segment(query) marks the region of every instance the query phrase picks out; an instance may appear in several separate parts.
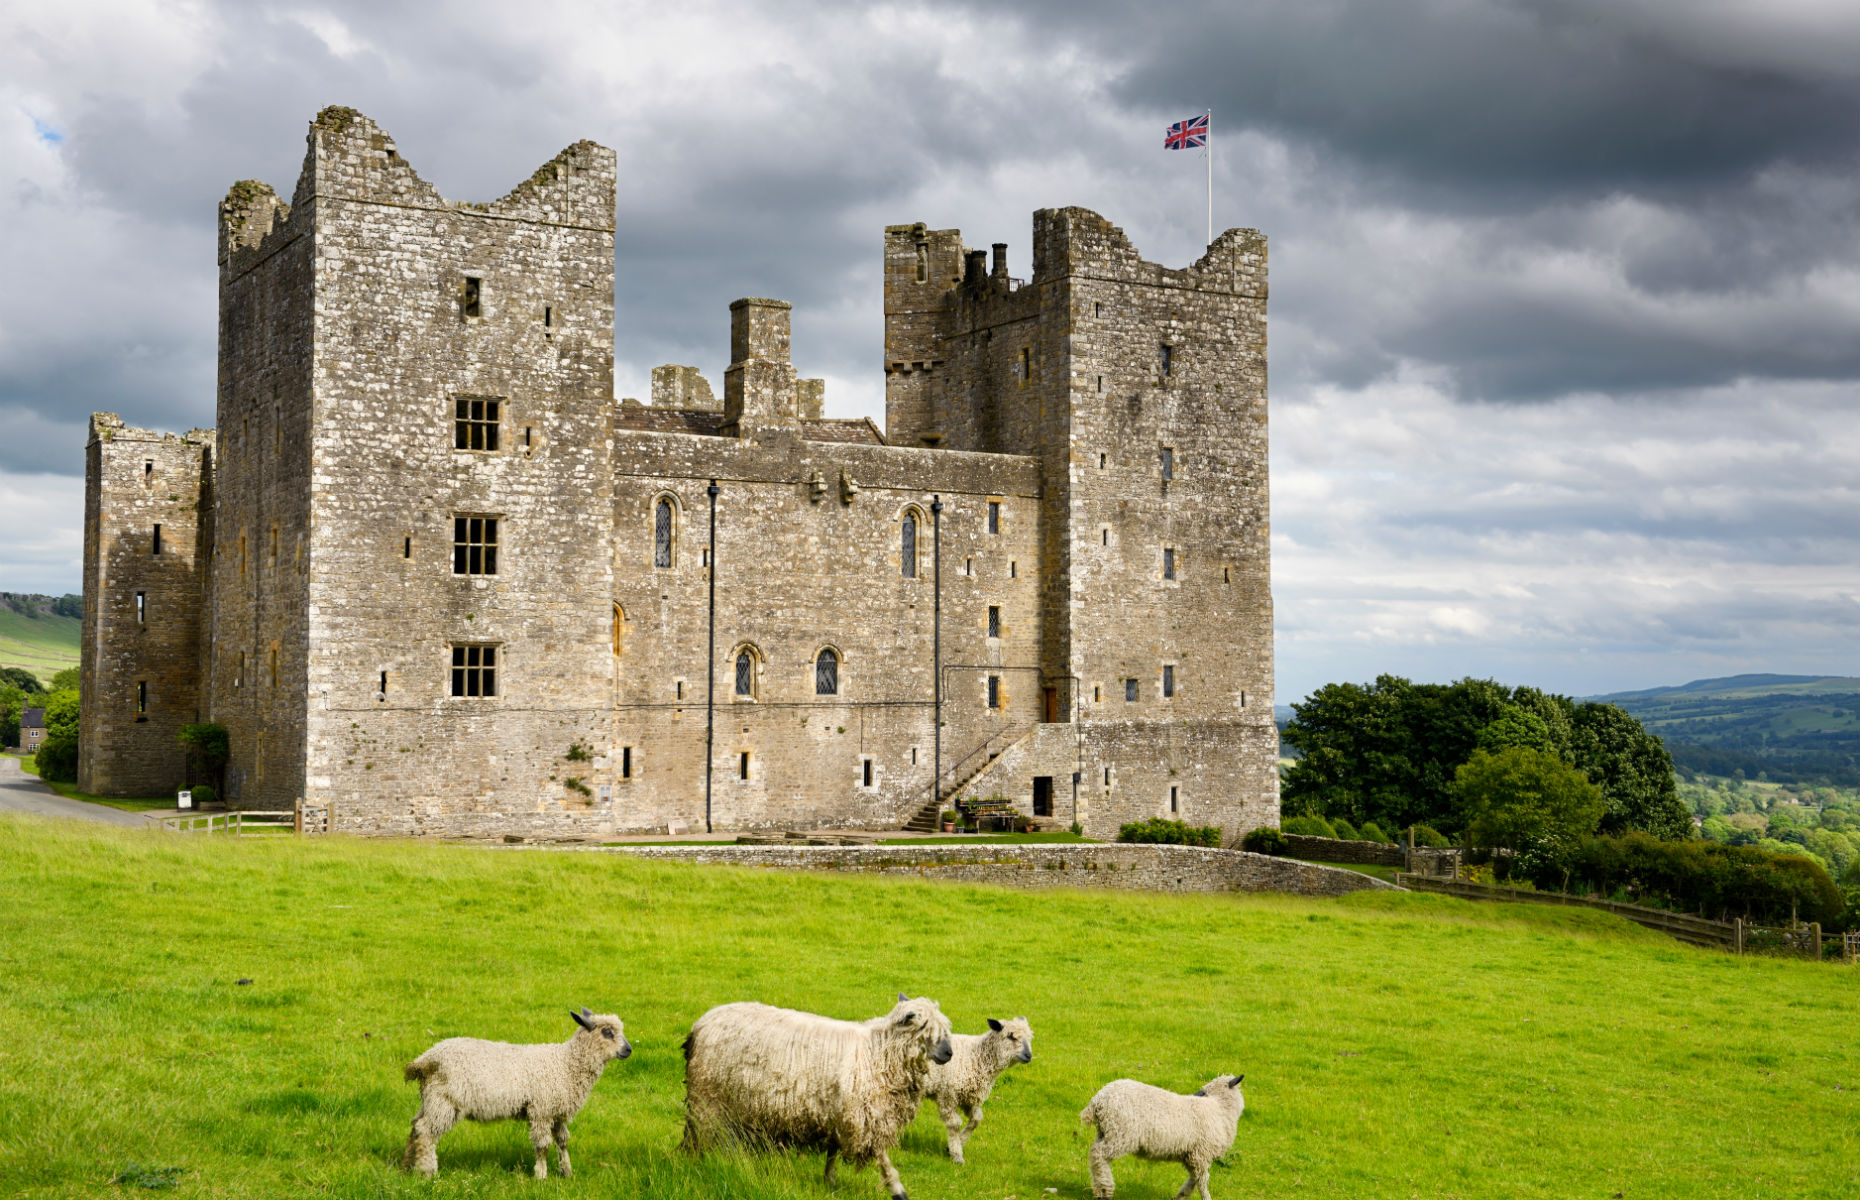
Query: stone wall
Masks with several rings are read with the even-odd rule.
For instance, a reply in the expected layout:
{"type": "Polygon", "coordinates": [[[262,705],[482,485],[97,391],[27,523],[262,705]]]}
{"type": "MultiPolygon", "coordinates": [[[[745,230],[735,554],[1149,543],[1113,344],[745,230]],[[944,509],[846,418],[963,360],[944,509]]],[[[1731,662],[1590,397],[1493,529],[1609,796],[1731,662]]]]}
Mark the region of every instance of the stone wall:
{"type": "Polygon", "coordinates": [[[1285,834],[1289,854],[1296,857],[1331,862],[1399,866],[1403,866],[1406,862],[1402,846],[1378,842],[1336,839],[1305,835],[1285,834]]]}
{"type": "Polygon", "coordinates": [[[1363,890],[1401,890],[1386,882],[1356,872],[1246,852],[1198,847],[1112,844],[1060,844],[831,847],[769,846],[699,846],[603,847],[600,852],[622,853],[646,859],[796,870],[846,871],[892,876],[1029,887],[1093,887],[1172,892],[1266,891],[1330,897],[1363,890]]]}

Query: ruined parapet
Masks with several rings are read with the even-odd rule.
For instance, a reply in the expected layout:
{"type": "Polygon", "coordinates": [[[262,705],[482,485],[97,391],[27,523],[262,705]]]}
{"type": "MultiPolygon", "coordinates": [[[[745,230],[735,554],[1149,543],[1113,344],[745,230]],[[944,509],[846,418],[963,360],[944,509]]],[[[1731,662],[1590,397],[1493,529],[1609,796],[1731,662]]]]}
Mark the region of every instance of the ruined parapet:
{"type": "Polygon", "coordinates": [[[940,445],[944,435],[933,399],[934,376],[943,359],[937,321],[948,307],[951,292],[961,283],[964,250],[959,230],[932,230],[922,222],[885,229],[884,272],[884,369],[886,377],[886,438],[894,445],[940,445]]]}
{"type": "Polygon", "coordinates": [[[715,412],[723,411],[723,405],[697,367],[672,364],[653,367],[651,374],[651,403],[653,407],[715,412]]]}
{"type": "Polygon", "coordinates": [[[815,420],[823,419],[824,413],[824,402],[826,382],[824,378],[799,379],[796,384],[796,392],[798,413],[802,419],[815,420]]]}
{"type": "Polygon", "coordinates": [[[738,436],[752,436],[767,428],[798,428],[795,370],[790,361],[790,332],[791,304],[782,300],[745,297],[731,304],[731,364],[725,375],[724,411],[726,426],[734,426],[738,436]]]}

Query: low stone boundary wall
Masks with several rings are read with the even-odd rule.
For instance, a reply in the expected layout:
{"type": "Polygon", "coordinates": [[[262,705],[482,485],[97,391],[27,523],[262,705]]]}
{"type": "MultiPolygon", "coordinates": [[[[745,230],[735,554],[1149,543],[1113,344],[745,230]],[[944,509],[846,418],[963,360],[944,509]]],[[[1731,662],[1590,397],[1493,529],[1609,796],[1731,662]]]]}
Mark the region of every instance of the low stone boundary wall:
{"type": "Polygon", "coordinates": [[[1290,855],[1333,862],[1406,867],[1402,846],[1372,841],[1346,840],[1295,834],[1284,834],[1290,855]]]}
{"type": "Polygon", "coordinates": [[[625,854],[643,859],[797,870],[839,871],[1027,887],[1091,887],[1170,892],[1280,892],[1313,896],[1336,896],[1360,890],[1403,890],[1358,872],[1241,851],[1186,846],[1111,844],[1047,844],[827,847],[805,846],[668,846],[600,847],[597,852],[625,854]]]}

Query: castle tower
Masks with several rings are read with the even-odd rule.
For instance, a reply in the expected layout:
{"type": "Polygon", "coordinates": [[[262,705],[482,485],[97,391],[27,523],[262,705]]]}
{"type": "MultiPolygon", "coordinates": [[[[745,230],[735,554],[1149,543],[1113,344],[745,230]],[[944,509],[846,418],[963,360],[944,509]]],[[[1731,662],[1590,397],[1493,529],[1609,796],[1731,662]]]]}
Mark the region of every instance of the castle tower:
{"type": "Polygon", "coordinates": [[[127,427],[114,413],[93,415],[86,452],[86,499],[78,787],[87,793],[117,796],[159,796],[186,782],[184,752],[176,737],[183,725],[200,721],[200,626],[206,565],[211,551],[212,431],[195,430],[180,436],[127,427]]]}
{"type": "Polygon", "coordinates": [[[888,360],[888,426],[947,449],[1034,454],[1042,463],[1042,664],[1046,722],[978,786],[1025,796],[1035,779],[1068,790],[1076,772],[1078,810],[1093,833],[1113,833],[1121,821],[1161,815],[1238,830],[1277,820],[1266,425],[1266,245],[1257,230],[1228,230],[1192,265],[1177,271],[1144,261],[1118,228],[1086,209],[1054,209],[1034,214],[1033,278],[1023,287],[1006,277],[1004,249],[967,251],[954,230],[927,235],[916,225],[886,231],[887,356],[921,355],[934,369],[920,373],[888,360]],[[920,282],[910,267],[919,244],[943,270],[920,282]]]}
{"type": "Polygon", "coordinates": [[[214,576],[213,711],[233,735],[228,793],[242,807],[283,807],[298,799],[387,828],[414,829],[442,791],[452,805],[518,812],[595,804],[593,786],[564,791],[562,757],[572,746],[603,743],[612,683],[609,530],[614,160],[611,151],[584,141],[568,148],[502,199],[487,205],[449,204],[404,161],[389,134],[352,109],[326,108],[311,126],[304,170],[288,208],[260,184],[238,184],[222,207],[220,429],[225,449],[214,576]]]}

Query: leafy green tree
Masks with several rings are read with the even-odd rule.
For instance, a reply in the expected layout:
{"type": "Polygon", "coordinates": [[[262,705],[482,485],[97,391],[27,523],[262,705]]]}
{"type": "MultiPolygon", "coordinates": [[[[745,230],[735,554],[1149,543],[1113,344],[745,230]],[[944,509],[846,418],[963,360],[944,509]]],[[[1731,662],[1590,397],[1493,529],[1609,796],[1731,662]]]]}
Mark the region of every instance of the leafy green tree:
{"type": "Polygon", "coordinates": [[[1491,752],[1510,747],[1520,747],[1532,749],[1548,755],[1557,755],[1560,747],[1543,717],[1531,709],[1515,704],[1507,704],[1499,716],[1479,730],[1476,740],[1478,748],[1491,752]]]}
{"type": "Polygon", "coordinates": [[[80,686],[81,673],[79,668],[74,666],[62,670],[54,674],[51,681],[50,690],[78,690],[80,686]]]}
{"type": "Polygon", "coordinates": [[[190,762],[198,762],[212,778],[223,786],[223,771],[230,758],[230,738],[226,727],[216,723],[183,724],[176,739],[187,750],[190,762]]]}
{"type": "Polygon", "coordinates": [[[45,739],[37,757],[40,776],[48,781],[71,782],[76,781],[79,750],[79,696],[76,690],[60,690],[49,694],[45,701],[45,739]]]}
{"type": "Polygon", "coordinates": [[[1607,807],[1600,830],[1611,836],[1630,830],[1640,830],[1666,840],[1680,840],[1692,836],[1691,817],[1678,797],[1671,757],[1658,738],[1648,733],[1638,720],[1617,706],[1589,702],[1574,706],[1570,762],[1601,788],[1607,807]]]}
{"type": "Polygon", "coordinates": [[[16,684],[0,684],[0,746],[10,747],[20,745],[20,724],[25,704],[25,694],[16,684]]]}
{"type": "Polygon", "coordinates": [[[1493,753],[1478,749],[1455,775],[1455,794],[1471,847],[1501,852],[1494,862],[1499,873],[1508,875],[1514,859],[1528,855],[1545,860],[1568,859],[1586,837],[1593,833],[1605,809],[1601,790],[1578,771],[1549,754],[1525,747],[1508,747],[1493,753]]]}
{"type": "Polygon", "coordinates": [[[0,684],[8,684],[17,688],[27,695],[40,695],[48,690],[31,671],[21,667],[0,667],[0,684]]]}

